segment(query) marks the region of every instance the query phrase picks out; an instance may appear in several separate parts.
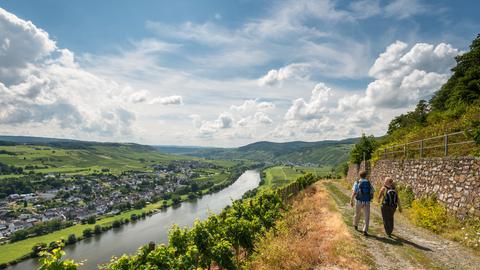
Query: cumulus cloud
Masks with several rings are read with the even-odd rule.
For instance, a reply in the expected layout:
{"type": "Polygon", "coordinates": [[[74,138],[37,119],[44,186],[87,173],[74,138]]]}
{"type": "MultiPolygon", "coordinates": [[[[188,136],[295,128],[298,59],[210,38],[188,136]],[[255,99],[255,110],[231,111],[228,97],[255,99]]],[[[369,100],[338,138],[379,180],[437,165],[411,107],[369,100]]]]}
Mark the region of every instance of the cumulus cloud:
{"type": "Polygon", "coordinates": [[[148,96],[149,92],[145,90],[141,90],[143,91],[138,91],[130,95],[129,100],[130,102],[135,103],[142,103],[146,101],[148,96]]]}
{"type": "Polygon", "coordinates": [[[286,66],[279,69],[272,69],[265,75],[258,80],[260,86],[267,85],[273,86],[285,80],[296,78],[297,79],[303,79],[307,77],[310,66],[309,64],[300,63],[291,64],[286,66]]]}
{"type": "Polygon", "coordinates": [[[156,97],[152,98],[148,96],[151,96],[150,92],[146,90],[141,90],[133,93],[128,97],[128,101],[132,103],[146,103],[150,105],[158,104],[165,105],[181,105],[183,104],[183,100],[182,96],[176,95],[164,97],[156,97]]]}
{"type": "Polygon", "coordinates": [[[148,104],[153,104],[172,105],[179,105],[183,104],[183,99],[182,97],[177,95],[173,95],[173,96],[164,97],[160,97],[154,98],[148,102],[150,103],[148,104]]]}
{"type": "Polygon", "coordinates": [[[265,131],[260,128],[271,125],[275,123],[268,113],[269,112],[276,108],[274,104],[270,102],[255,100],[245,100],[241,105],[231,105],[228,111],[221,112],[215,120],[202,120],[200,116],[196,114],[190,116],[197,131],[198,137],[205,138],[211,138],[214,134],[218,138],[227,138],[236,139],[240,138],[245,139],[253,138],[256,136],[261,136],[265,131]]]}
{"type": "Polygon", "coordinates": [[[357,107],[392,108],[408,108],[417,103],[419,99],[429,99],[435,91],[439,89],[447,80],[450,75],[450,69],[455,65],[455,61],[454,57],[461,52],[453,47],[449,44],[442,43],[435,45],[424,43],[417,43],[409,49],[409,45],[401,41],[397,41],[387,47],[386,51],[379,56],[369,71],[369,75],[376,79],[373,82],[369,83],[363,96],[358,95],[345,97],[339,101],[339,109],[345,110],[357,107]]]}
{"type": "MultiPolygon", "coordinates": [[[[136,118],[134,113],[128,109],[128,97],[132,91],[128,87],[124,87],[113,81],[100,77],[81,68],[75,60],[74,54],[70,50],[57,48],[55,42],[49,38],[48,33],[37,27],[31,22],[23,20],[0,8],[0,35],[2,39],[0,49],[0,125],[6,127],[15,127],[21,125],[27,129],[34,126],[40,129],[44,126],[54,127],[68,131],[76,136],[82,134],[94,134],[105,137],[123,137],[132,135],[132,124],[136,118]]],[[[133,102],[138,102],[142,100],[142,94],[133,97],[133,102]]]]}
{"type": "Polygon", "coordinates": [[[323,83],[318,83],[312,91],[312,95],[308,102],[301,98],[295,100],[292,105],[287,112],[285,116],[285,120],[308,120],[316,118],[320,118],[324,113],[328,112],[326,105],[326,103],[331,95],[331,89],[323,83]]]}

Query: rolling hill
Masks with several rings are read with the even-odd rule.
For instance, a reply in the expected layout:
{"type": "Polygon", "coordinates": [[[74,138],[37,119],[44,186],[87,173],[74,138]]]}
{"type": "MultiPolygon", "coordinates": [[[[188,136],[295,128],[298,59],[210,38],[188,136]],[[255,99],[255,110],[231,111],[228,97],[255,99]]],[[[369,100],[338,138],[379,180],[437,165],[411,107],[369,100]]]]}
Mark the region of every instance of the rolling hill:
{"type": "Polygon", "coordinates": [[[350,151],[353,145],[358,140],[355,138],[337,141],[331,140],[312,142],[297,141],[281,143],[269,142],[265,141],[257,142],[237,148],[202,148],[188,147],[188,148],[164,146],[154,146],[161,152],[187,155],[212,159],[222,159],[226,160],[239,159],[244,159],[260,161],[267,161],[275,163],[279,163],[314,164],[320,166],[335,166],[347,160],[350,151]]]}
{"type": "MultiPolygon", "coordinates": [[[[35,137],[7,136],[0,136],[0,163],[5,165],[23,168],[25,172],[33,171],[34,172],[47,173],[54,172],[87,174],[103,170],[107,170],[113,173],[118,173],[129,170],[142,170],[149,169],[151,164],[165,163],[174,160],[196,159],[193,157],[189,157],[162,153],[150,146],[131,143],[107,143],[35,137]]],[[[9,174],[0,176],[2,177],[14,176],[9,174]]]]}

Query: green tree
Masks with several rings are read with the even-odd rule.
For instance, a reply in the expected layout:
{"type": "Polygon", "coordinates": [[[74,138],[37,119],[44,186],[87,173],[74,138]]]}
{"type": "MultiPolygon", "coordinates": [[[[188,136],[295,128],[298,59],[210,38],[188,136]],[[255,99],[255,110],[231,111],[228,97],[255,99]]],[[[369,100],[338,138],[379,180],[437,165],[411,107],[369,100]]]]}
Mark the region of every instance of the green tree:
{"type": "Polygon", "coordinates": [[[12,233],[10,237],[10,241],[13,242],[19,241],[27,238],[28,236],[28,231],[26,230],[18,230],[13,233],[12,233]]]}
{"type": "Polygon", "coordinates": [[[71,260],[66,260],[61,258],[66,254],[62,249],[64,244],[60,242],[58,244],[59,247],[52,250],[51,252],[45,251],[40,252],[41,259],[40,260],[40,266],[39,270],[76,270],[79,264],[71,260]]]}
{"type": "Polygon", "coordinates": [[[121,221],[117,220],[114,220],[112,224],[113,229],[114,228],[117,228],[121,226],[122,225],[121,221]]]}
{"type": "Polygon", "coordinates": [[[47,249],[47,244],[45,243],[39,243],[35,244],[32,248],[32,256],[35,257],[39,256],[41,252],[47,249]]]}
{"type": "Polygon", "coordinates": [[[371,159],[372,155],[374,151],[377,147],[377,143],[374,136],[372,135],[367,137],[364,133],[362,136],[359,141],[359,142],[355,144],[350,154],[350,162],[354,164],[360,164],[363,159],[365,154],[365,159],[367,160],[371,159]]]}
{"type": "Polygon", "coordinates": [[[93,216],[89,216],[87,219],[87,223],[90,224],[94,224],[96,223],[96,219],[95,215],[91,215],[93,216]]]}
{"type": "Polygon", "coordinates": [[[424,100],[420,100],[417,105],[415,110],[401,115],[394,118],[389,124],[387,134],[393,134],[397,130],[407,128],[411,128],[417,126],[421,126],[426,124],[427,120],[428,113],[430,112],[430,107],[428,103],[424,100]]]}
{"type": "Polygon", "coordinates": [[[480,33],[472,42],[470,46],[470,51],[456,57],[457,65],[452,69],[453,74],[450,78],[433,97],[430,102],[433,110],[440,111],[444,111],[448,110],[455,111],[460,111],[467,106],[473,104],[479,104],[480,96],[480,33]]]}
{"type": "Polygon", "coordinates": [[[176,194],[175,194],[173,195],[172,196],[172,201],[173,205],[176,205],[180,203],[181,201],[180,196],[176,194]]]}
{"type": "Polygon", "coordinates": [[[94,231],[90,228],[85,228],[87,229],[84,229],[82,233],[85,238],[88,238],[92,236],[93,232],[94,231]]]}
{"type": "Polygon", "coordinates": [[[75,234],[70,234],[67,238],[67,239],[66,243],[68,244],[72,244],[77,242],[77,239],[75,234]]]}

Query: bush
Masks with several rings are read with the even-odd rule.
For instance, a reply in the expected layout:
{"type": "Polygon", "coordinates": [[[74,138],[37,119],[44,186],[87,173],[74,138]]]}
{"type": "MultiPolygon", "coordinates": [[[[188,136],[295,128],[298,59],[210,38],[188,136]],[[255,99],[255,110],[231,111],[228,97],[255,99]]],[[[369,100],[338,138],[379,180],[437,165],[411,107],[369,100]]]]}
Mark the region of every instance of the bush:
{"type": "Polygon", "coordinates": [[[11,234],[10,239],[11,242],[14,242],[22,240],[27,238],[28,236],[28,232],[25,230],[18,230],[11,234]]]}
{"type": "Polygon", "coordinates": [[[397,188],[398,192],[398,196],[402,207],[406,209],[409,208],[411,208],[412,204],[415,199],[415,195],[413,192],[412,188],[409,186],[399,185],[397,188]]]}
{"type": "Polygon", "coordinates": [[[86,238],[88,238],[92,236],[93,232],[94,231],[90,228],[87,228],[83,230],[82,235],[86,238]]]}
{"type": "Polygon", "coordinates": [[[35,244],[32,248],[32,257],[36,257],[40,255],[40,251],[41,253],[42,251],[47,250],[47,244],[45,243],[39,243],[35,244]]]}
{"type": "Polygon", "coordinates": [[[113,228],[117,228],[121,226],[122,224],[119,220],[115,220],[114,222],[113,220],[112,226],[113,228]]]}
{"type": "Polygon", "coordinates": [[[197,196],[196,197],[195,193],[191,192],[188,194],[188,199],[191,200],[195,199],[197,196]]]}
{"type": "Polygon", "coordinates": [[[445,207],[441,205],[437,202],[436,198],[432,197],[424,197],[420,199],[413,201],[410,214],[415,224],[433,231],[433,232],[440,233],[451,224],[452,218],[448,215],[445,207]]]}
{"type": "Polygon", "coordinates": [[[91,217],[90,215],[87,219],[87,223],[90,224],[95,224],[96,222],[96,218],[93,214],[91,217]]]}
{"type": "Polygon", "coordinates": [[[181,201],[180,196],[179,196],[175,194],[172,196],[172,201],[173,205],[176,205],[180,203],[181,201]]]}
{"type": "Polygon", "coordinates": [[[94,233],[97,234],[103,233],[102,232],[102,227],[99,225],[95,225],[94,229],[94,233]]]}
{"type": "Polygon", "coordinates": [[[72,244],[77,242],[77,239],[75,234],[70,234],[67,239],[66,243],[68,244],[72,244]]]}
{"type": "Polygon", "coordinates": [[[40,266],[39,270],[76,270],[79,265],[71,260],[65,260],[61,258],[66,254],[62,249],[64,243],[58,242],[59,247],[52,250],[51,252],[45,251],[40,252],[40,256],[43,256],[40,260],[41,268],[40,266]]]}

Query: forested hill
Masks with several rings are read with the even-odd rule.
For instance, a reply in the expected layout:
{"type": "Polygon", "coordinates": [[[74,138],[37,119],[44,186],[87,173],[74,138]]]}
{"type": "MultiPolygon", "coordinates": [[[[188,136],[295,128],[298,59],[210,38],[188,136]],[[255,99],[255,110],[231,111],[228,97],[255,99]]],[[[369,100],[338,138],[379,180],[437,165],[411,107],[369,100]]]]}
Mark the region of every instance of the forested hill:
{"type": "Polygon", "coordinates": [[[122,146],[127,147],[133,150],[140,151],[156,151],[153,147],[147,145],[143,145],[134,143],[122,143],[106,142],[84,141],[68,139],[51,138],[45,137],[21,136],[10,136],[0,135],[0,145],[37,145],[63,148],[64,149],[85,149],[97,147],[101,146],[108,147],[115,147],[122,146]]]}
{"type": "MultiPolygon", "coordinates": [[[[402,143],[460,131],[466,131],[466,135],[480,143],[480,34],[472,42],[470,46],[470,51],[456,57],[457,65],[452,69],[453,73],[446,83],[437,91],[429,101],[424,100],[420,100],[415,110],[396,117],[389,124],[387,135],[381,141],[382,145],[402,143]]],[[[474,148],[469,151],[478,154],[477,150],[474,148]]]]}
{"type": "Polygon", "coordinates": [[[207,158],[212,159],[244,159],[275,162],[308,163],[324,166],[335,166],[346,161],[353,145],[358,139],[353,138],[344,140],[336,141],[330,140],[314,142],[305,142],[299,141],[280,143],[261,141],[237,148],[197,148],[191,147],[185,148],[181,147],[161,146],[156,146],[157,150],[167,153],[181,154],[207,158]]]}

